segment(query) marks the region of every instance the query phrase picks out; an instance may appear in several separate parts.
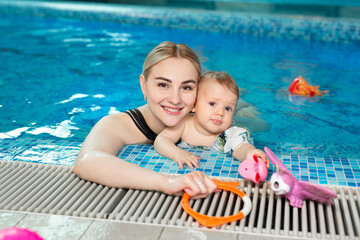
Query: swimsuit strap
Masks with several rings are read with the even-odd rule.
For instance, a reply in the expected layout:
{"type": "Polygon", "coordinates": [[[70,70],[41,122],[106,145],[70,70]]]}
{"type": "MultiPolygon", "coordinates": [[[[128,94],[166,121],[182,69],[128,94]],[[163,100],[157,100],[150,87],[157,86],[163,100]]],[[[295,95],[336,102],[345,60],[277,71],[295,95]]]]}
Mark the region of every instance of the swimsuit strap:
{"type": "Polygon", "coordinates": [[[152,131],[146,122],[143,116],[139,110],[137,109],[131,109],[124,112],[129,115],[139,130],[150,140],[155,140],[155,139],[157,136],[157,134],[152,131]]]}

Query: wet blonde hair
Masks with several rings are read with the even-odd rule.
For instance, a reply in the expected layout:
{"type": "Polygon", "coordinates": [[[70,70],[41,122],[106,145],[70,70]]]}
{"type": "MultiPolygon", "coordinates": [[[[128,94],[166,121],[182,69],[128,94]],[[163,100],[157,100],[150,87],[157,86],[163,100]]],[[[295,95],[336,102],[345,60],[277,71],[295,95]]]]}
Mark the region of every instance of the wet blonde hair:
{"type": "Polygon", "coordinates": [[[237,99],[239,99],[239,89],[236,82],[235,81],[228,73],[221,71],[207,71],[209,72],[205,72],[201,77],[199,83],[199,89],[201,85],[207,79],[216,79],[218,83],[227,88],[237,96],[237,99]]]}
{"type": "Polygon", "coordinates": [[[172,57],[179,58],[183,58],[188,60],[191,62],[198,73],[198,79],[201,75],[201,67],[200,62],[197,56],[191,48],[184,44],[176,44],[172,42],[168,41],[164,41],[154,48],[147,56],[144,62],[142,74],[146,80],[149,77],[152,67],[158,63],[164,60],[172,57]]]}

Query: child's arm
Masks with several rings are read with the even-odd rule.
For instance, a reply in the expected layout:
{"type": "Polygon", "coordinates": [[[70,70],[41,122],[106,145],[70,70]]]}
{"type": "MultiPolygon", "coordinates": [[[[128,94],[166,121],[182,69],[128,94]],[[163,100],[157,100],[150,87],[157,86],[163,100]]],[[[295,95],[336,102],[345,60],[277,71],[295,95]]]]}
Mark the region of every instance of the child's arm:
{"type": "Polygon", "coordinates": [[[235,126],[233,126],[225,131],[226,139],[227,139],[226,143],[224,147],[224,152],[230,153],[231,151],[232,156],[240,161],[242,161],[252,156],[253,155],[255,155],[260,158],[265,162],[269,168],[270,164],[265,153],[261,150],[257,149],[251,144],[253,141],[250,133],[247,129],[235,126]]]}
{"type": "Polygon", "coordinates": [[[173,127],[169,127],[164,129],[156,138],[154,144],[155,150],[161,155],[165,157],[173,160],[178,163],[179,167],[183,170],[183,164],[187,164],[190,168],[199,167],[198,162],[200,158],[176,146],[175,144],[181,137],[185,127],[186,123],[186,118],[185,120],[173,127]]]}
{"type": "Polygon", "coordinates": [[[255,148],[252,144],[248,143],[243,143],[241,144],[240,144],[236,147],[235,148],[232,154],[232,156],[240,161],[242,161],[252,156],[253,155],[255,155],[263,160],[266,164],[269,169],[270,164],[265,153],[261,150],[255,148]]]}

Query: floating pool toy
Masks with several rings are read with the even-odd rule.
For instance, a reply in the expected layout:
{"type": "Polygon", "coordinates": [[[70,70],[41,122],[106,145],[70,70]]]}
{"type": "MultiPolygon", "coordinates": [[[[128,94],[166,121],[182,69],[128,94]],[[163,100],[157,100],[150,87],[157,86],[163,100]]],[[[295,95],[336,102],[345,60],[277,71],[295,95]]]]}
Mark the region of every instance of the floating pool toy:
{"type": "Polygon", "coordinates": [[[11,228],[7,228],[0,231],[0,240],[25,240],[23,239],[30,240],[44,240],[43,238],[38,235],[35,231],[32,231],[26,228],[22,228],[15,227],[11,228]]]}
{"type": "Polygon", "coordinates": [[[295,78],[291,84],[290,83],[289,89],[288,89],[290,93],[297,95],[309,96],[311,97],[318,96],[322,96],[323,94],[328,92],[328,90],[321,91],[317,88],[319,88],[319,86],[312,86],[308,84],[302,76],[298,76],[300,77],[295,78]]]}
{"type": "Polygon", "coordinates": [[[265,151],[273,165],[277,166],[276,167],[276,172],[272,176],[270,180],[271,188],[275,194],[280,196],[284,196],[290,201],[290,205],[294,207],[301,208],[303,204],[303,200],[310,199],[321,203],[330,204],[334,202],[331,200],[337,198],[337,194],[332,190],[322,186],[308,182],[304,181],[298,181],[293,175],[286,167],[281,161],[269,148],[265,147],[265,151]]]}
{"type": "Polygon", "coordinates": [[[243,209],[234,215],[228,216],[218,217],[201,214],[195,211],[190,207],[189,202],[190,194],[189,196],[186,192],[183,196],[181,202],[183,209],[191,216],[204,226],[209,227],[213,227],[230,222],[238,220],[243,218],[250,212],[252,204],[250,198],[244,193],[236,187],[241,183],[237,182],[224,182],[214,179],[212,180],[217,184],[217,188],[233,192],[234,193],[241,197],[244,202],[243,209]]]}
{"type": "Polygon", "coordinates": [[[265,180],[268,174],[268,169],[265,162],[261,159],[259,160],[257,156],[253,155],[247,159],[242,162],[239,166],[238,171],[243,178],[250,180],[256,183],[259,183],[265,180]]]}

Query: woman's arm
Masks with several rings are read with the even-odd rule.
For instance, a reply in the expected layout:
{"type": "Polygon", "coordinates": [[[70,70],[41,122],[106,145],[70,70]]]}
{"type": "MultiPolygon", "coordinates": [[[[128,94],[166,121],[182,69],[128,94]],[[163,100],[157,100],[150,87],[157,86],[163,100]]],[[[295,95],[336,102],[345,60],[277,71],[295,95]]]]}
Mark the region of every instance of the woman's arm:
{"type": "Polygon", "coordinates": [[[116,157],[117,154],[125,144],[142,143],[146,143],[146,138],[140,133],[127,115],[123,114],[115,114],[103,118],[96,124],[84,142],[77,157],[73,170],[80,178],[111,187],[122,188],[130,188],[161,191],[168,194],[177,194],[181,193],[185,190],[196,198],[203,197],[214,191],[217,186],[203,173],[199,172],[178,176],[167,176],[138,166],[116,157]]]}
{"type": "Polygon", "coordinates": [[[156,138],[154,144],[155,150],[161,155],[165,157],[173,160],[178,163],[180,168],[183,169],[183,164],[187,164],[190,168],[199,167],[198,162],[200,158],[176,146],[175,144],[182,136],[184,129],[186,126],[186,118],[185,120],[173,127],[169,127],[164,129],[156,138]]]}
{"type": "Polygon", "coordinates": [[[159,183],[153,177],[155,174],[151,171],[137,166],[120,159],[116,156],[121,149],[126,144],[137,143],[146,141],[145,137],[135,131],[132,127],[131,121],[127,115],[123,114],[116,114],[104,117],[94,126],[84,142],[77,157],[73,170],[81,178],[111,187],[137,188],[141,187],[143,189],[158,188],[159,183]],[[138,176],[143,173],[147,179],[148,187],[145,181],[141,181],[145,178],[133,177],[138,176]]]}

